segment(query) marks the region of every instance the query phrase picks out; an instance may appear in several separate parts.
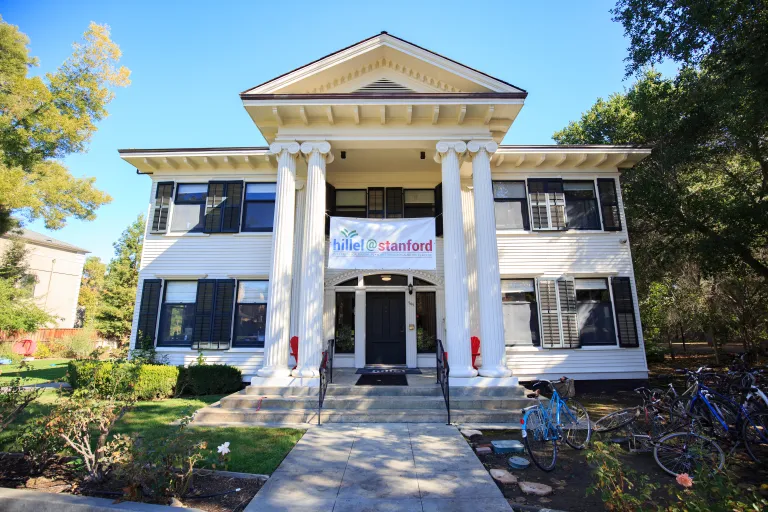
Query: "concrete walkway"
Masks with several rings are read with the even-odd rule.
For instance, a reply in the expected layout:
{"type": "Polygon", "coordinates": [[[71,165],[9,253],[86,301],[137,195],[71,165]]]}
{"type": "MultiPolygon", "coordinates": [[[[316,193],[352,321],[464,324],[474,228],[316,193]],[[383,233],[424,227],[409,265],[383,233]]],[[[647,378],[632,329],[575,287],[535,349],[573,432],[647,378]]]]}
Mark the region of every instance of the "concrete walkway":
{"type": "Polygon", "coordinates": [[[429,512],[461,512],[465,511],[508,512],[511,508],[468,444],[455,427],[438,424],[327,424],[307,432],[248,506],[246,512],[265,512],[294,510],[325,512],[378,512],[382,511],[429,512]]]}

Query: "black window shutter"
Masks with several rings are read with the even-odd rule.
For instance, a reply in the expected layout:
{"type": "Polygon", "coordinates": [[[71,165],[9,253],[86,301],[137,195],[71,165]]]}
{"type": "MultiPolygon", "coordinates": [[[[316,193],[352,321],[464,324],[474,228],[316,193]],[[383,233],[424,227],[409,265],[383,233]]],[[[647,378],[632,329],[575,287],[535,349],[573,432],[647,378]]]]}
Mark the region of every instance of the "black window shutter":
{"type": "Polygon", "coordinates": [[[609,231],[621,231],[622,226],[618,202],[618,197],[615,178],[599,178],[597,181],[604,230],[609,231]]]}
{"type": "Polygon", "coordinates": [[[222,214],[221,232],[232,233],[237,233],[240,229],[240,222],[242,206],[243,186],[243,182],[227,182],[225,190],[225,197],[222,214]]]}
{"type": "Polygon", "coordinates": [[[557,281],[560,304],[560,310],[563,339],[563,348],[578,348],[580,344],[577,316],[577,306],[574,282],[574,279],[561,279],[557,281]]]}
{"type": "Polygon", "coordinates": [[[546,185],[549,196],[550,209],[551,227],[554,229],[563,230],[567,230],[565,211],[565,199],[562,180],[548,180],[546,185]]]}
{"type": "Polygon", "coordinates": [[[619,345],[622,347],[639,347],[639,342],[630,278],[628,277],[612,277],[611,279],[615,313],[619,339],[619,345]]]}
{"type": "Polygon", "coordinates": [[[442,182],[435,187],[435,216],[436,236],[443,236],[443,207],[442,186],[442,182]]]}
{"type": "Polygon", "coordinates": [[[232,323],[232,318],[234,303],[235,280],[216,280],[215,291],[215,298],[213,310],[213,316],[211,332],[211,348],[218,349],[228,349],[231,343],[232,323]]]}
{"type": "Polygon", "coordinates": [[[335,215],[336,205],[336,190],[334,186],[326,182],[326,208],[325,227],[325,231],[326,235],[330,235],[330,217],[335,215]]]}
{"type": "Polygon", "coordinates": [[[154,347],[162,284],[162,280],[158,279],[144,279],[142,289],[142,296],[140,305],[135,348],[140,349],[145,349],[154,347]]]}
{"type": "Polygon", "coordinates": [[[541,229],[547,229],[549,226],[546,204],[545,187],[545,182],[541,180],[534,180],[532,179],[527,182],[529,201],[531,205],[532,227],[534,230],[541,229]]]}
{"type": "Polygon", "coordinates": [[[211,344],[212,324],[216,290],[216,280],[211,280],[207,279],[198,281],[195,313],[195,317],[192,348],[197,349],[210,348],[211,344]]]}
{"type": "Polygon", "coordinates": [[[209,182],[206,201],[204,228],[204,232],[209,233],[221,232],[222,214],[223,204],[225,200],[225,183],[221,182],[209,182]]]}
{"type": "Polygon", "coordinates": [[[556,281],[551,279],[543,279],[539,281],[539,303],[542,326],[541,346],[544,348],[560,348],[560,330],[558,318],[558,314],[556,292],[556,281]]]}
{"type": "Polygon", "coordinates": [[[173,195],[174,182],[162,182],[157,184],[151,231],[153,233],[165,233],[167,229],[171,199],[173,195]]]}

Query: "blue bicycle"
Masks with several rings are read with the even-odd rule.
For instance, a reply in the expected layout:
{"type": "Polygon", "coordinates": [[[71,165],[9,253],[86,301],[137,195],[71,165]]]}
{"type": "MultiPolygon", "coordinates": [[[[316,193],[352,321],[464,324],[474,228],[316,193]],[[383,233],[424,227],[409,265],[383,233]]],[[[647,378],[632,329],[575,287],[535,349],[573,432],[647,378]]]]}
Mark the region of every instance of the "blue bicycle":
{"type": "Polygon", "coordinates": [[[580,450],[585,448],[591,438],[591,425],[587,411],[580,403],[572,399],[575,394],[574,381],[563,376],[559,381],[538,380],[533,383],[532,388],[536,393],[529,394],[527,398],[536,398],[538,403],[522,410],[523,416],[521,420],[524,443],[533,463],[542,470],[547,472],[554,469],[557,457],[557,442],[563,440],[574,449],[580,450]],[[552,393],[547,405],[541,401],[541,393],[552,393]]]}

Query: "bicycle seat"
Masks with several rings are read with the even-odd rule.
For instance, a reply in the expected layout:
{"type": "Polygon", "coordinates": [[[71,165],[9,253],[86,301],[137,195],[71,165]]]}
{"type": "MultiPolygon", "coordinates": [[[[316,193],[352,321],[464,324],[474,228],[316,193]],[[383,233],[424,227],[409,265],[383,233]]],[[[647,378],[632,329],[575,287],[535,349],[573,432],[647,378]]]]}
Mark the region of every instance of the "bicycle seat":
{"type": "Polygon", "coordinates": [[[531,393],[526,395],[527,398],[532,399],[536,398],[539,396],[535,393],[531,393]]]}
{"type": "Polygon", "coordinates": [[[549,391],[551,385],[550,385],[549,381],[541,380],[537,380],[532,383],[531,387],[534,391],[538,390],[539,391],[549,391]]]}

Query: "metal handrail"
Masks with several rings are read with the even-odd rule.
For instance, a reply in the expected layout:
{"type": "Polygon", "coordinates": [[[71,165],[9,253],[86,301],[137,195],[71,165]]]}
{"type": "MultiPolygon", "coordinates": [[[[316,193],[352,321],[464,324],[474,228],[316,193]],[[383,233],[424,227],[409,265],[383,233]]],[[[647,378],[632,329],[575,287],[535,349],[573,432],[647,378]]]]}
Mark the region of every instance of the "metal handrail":
{"type": "Polygon", "coordinates": [[[441,340],[437,340],[436,359],[436,363],[437,383],[439,383],[441,387],[447,410],[448,418],[448,424],[451,423],[450,398],[449,385],[449,376],[450,370],[448,360],[448,353],[444,350],[443,345],[441,340]]]}
{"type": "Polygon", "coordinates": [[[318,425],[321,425],[321,415],[323,404],[327,389],[328,381],[328,351],[322,351],[321,362],[319,369],[319,376],[320,380],[319,387],[318,419],[318,425]]]}
{"type": "Polygon", "coordinates": [[[333,338],[328,340],[328,346],[327,351],[328,355],[329,377],[329,383],[333,384],[333,364],[335,349],[335,339],[333,338]]]}

